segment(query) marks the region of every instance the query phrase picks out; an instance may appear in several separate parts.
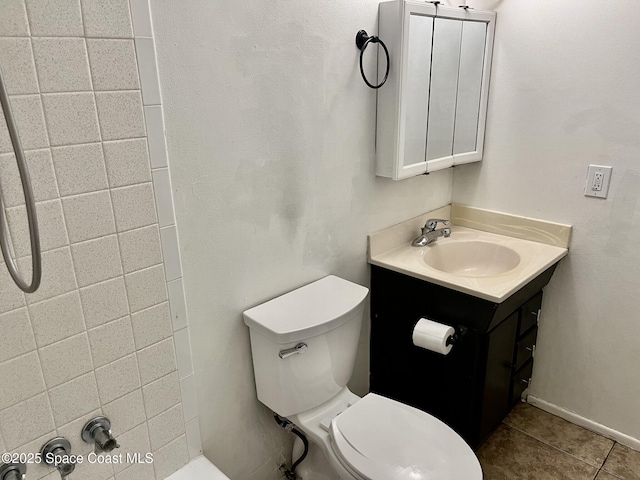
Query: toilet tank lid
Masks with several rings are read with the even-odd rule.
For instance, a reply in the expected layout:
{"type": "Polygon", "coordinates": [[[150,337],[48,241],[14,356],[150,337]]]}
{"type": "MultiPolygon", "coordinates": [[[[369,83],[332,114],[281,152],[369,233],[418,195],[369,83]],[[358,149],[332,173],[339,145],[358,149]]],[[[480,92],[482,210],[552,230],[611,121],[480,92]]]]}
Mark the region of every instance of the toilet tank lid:
{"type": "Polygon", "coordinates": [[[368,288],[335,276],[331,275],[292,291],[248,310],[243,313],[245,324],[250,328],[266,336],[278,344],[284,344],[298,341],[316,336],[337,328],[351,318],[353,314],[365,299],[368,293],[368,288]]]}

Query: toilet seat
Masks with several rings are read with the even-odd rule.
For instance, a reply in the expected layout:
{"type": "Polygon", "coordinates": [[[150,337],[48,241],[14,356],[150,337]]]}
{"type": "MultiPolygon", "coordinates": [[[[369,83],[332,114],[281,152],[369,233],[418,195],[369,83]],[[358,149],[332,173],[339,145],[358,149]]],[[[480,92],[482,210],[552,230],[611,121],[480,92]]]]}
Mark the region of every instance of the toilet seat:
{"type": "Polygon", "coordinates": [[[438,419],[417,409],[378,395],[369,393],[331,421],[330,432],[333,450],[345,467],[367,480],[482,480],[482,470],[475,454],[459,435],[438,419]]]}

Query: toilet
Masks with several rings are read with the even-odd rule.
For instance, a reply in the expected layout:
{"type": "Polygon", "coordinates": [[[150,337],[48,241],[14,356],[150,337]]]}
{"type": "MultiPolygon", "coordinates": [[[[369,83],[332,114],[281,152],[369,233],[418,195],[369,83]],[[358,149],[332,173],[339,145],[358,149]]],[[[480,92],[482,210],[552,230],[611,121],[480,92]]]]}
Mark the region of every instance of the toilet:
{"type": "MultiPolygon", "coordinates": [[[[353,370],[368,289],[335,276],[328,276],[244,312],[244,321],[249,328],[257,393],[258,399],[274,412],[292,422],[309,439],[309,454],[296,470],[297,478],[307,480],[483,480],[482,470],[475,454],[460,436],[438,419],[420,410],[373,393],[360,398],[346,387],[353,370]]],[[[300,441],[294,445],[293,460],[297,460],[302,450],[300,441]]]]}

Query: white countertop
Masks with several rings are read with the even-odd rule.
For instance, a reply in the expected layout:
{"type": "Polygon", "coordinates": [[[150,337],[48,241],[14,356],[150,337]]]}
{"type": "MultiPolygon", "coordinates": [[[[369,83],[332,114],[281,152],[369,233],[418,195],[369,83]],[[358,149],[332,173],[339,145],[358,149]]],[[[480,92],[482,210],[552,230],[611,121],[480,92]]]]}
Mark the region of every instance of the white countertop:
{"type": "MultiPolygon", "coordinates": [[[[451,237],[447,238],[440,237],[437,241],[424,247],[413,247],[410,242],[420,234],[419,228],[423,226],[427,218],[451,218],[449,206],[407,221],[403,223],[369,236],[369,263],[481,298],[499,303],[568,254],[568,248],[544,243],[451,224],[451,237]],[[506,272],[488,276],[472,277],[453,274],[438,270],[425,263],[424,256],[432,249],[456,242],[468,242],[470,241],[487,242],[512,249],[519,255],[520,260],[516,267],[506,272]]],[[[544,221],[533,220],[537,230],[544,229],[544,221]]],[[[522,217],[517,217],[519,223],[523,222],[522,217]]],[[[559,224],[548,223],[554,227],[559,224]]],[[[506,214],[500,214],[503,220],[506,214]]]]}

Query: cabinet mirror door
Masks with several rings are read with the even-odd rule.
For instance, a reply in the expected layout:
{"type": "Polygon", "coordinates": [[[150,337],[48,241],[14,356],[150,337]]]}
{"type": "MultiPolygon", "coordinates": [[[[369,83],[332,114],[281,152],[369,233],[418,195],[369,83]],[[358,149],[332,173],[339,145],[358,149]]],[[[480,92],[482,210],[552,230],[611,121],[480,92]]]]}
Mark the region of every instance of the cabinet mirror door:
{"type": "Polygon", "coordinates": [[[426,149],[427,171],[436,170],[453,166],[453,144],[455,123],[458,74],[463,21],[456,19],[436,17],[434,24],[432,55],[432,66],[426,149]]]}
{"type": "Polygon", "coordinates": [[[411,13],[409,21],[407,69],[404,86],[406,100],[404,111],[404,149],[402,157],[403,174],[414,175],[426,172],[426,161],[425,157],[427,121],[429,98],[429,80],[431,68],[431,47],[434,17],[411,13]]]}
{"type": "Polygon", "coordinates": [[[479,119],[481,98],[487,26],[486,22],[472,21],[464,21],[462,28],[462,39],[460,49],[460,59],[453,145],[454,163],[465,163],[459,160],[471,161],[478,160],[482,157],[477,148],[479,119]]]}

